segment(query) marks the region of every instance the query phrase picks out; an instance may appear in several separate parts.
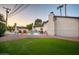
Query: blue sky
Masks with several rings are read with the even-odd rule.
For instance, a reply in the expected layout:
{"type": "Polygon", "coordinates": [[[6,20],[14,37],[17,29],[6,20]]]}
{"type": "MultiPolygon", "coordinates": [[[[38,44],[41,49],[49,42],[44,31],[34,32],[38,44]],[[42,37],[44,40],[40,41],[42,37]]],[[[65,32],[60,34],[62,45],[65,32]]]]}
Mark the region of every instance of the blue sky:
{"type": "MultiPolygon", "coordinates": [[[[53,11],[55,15],[60,15],[60,13],[58,9],[57,11],[57,6],[60,4],[31,4],[30,6],[21,11],[21,12],[10,18],[9,17],[8,24],[9,25],[14,25],[12,24],[17,23],[17,25],[22,26],[24,26],[35,21],[35,19],[39,18],[43,20],[44,21],[48,20],[48,14],[52,11],[53,11]]],[[[68,4],[67,7],[67,16],[74,16],[79,17],[79,4],[68,4]]],[[[5,6],[3,7],[8,7],[12,9],[15,5],[0,5],[0,13],[4,14],[5,16],[5,10],[1,7],[5,6]]],[[[64,16],[64,6],[62,9],[62,13],[64,16]]]]}

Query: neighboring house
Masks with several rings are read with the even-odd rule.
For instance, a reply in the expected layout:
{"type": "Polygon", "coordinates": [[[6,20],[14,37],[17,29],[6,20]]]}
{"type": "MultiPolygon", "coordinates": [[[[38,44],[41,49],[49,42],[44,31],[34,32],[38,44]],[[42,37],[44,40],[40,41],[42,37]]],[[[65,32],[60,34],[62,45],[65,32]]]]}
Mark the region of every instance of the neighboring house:
{"type": "Polygon", "coordinates": [[[35,26],[33,23],[32,30],[35,31],[41,31],[42,27],[43,29],[43,24],[39,26],[35,26]]]}
{"type": "Polygon", "coordinates": [[[20,33],[27,33],[28,31],[29,30],[25,28],[27,27],[17,26],[17,32],[20,33]]]}
{"type": "Polygon", "coordinates": [[[57,16],[52,13],[54,12],[51,12],[48,16],[48,22],[43,25],[43,30],[47,32],[49,36],[50,35],[55,36],[55,35],[58,36],[70,37],[74,37],[79,38],[79,17],[65,16],[57,16]]]}
{"type": "Polygon", "coordinates": [[[34,30],[38,31],[42,30],[40,29],[44,27],[42,26],[38,26],[40,27],[33,27],[34,30]]]}
{"type": "Polygon", "coordinates": [[[48,19],[47,21],[43,22],[43,30],[44,32],[47,31],[48,27],[47,29],[48,25],[48,19]]]}

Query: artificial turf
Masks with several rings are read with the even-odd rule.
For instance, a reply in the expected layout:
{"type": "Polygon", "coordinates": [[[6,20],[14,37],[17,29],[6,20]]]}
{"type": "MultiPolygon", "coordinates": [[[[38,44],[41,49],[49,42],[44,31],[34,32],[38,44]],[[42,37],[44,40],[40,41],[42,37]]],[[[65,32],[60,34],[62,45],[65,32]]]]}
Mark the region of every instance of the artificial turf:
{"type": "Polygon", "coordinates": [[[0,54],[4,54],[7,53],[5,54],[16,55],[78,55],[79,53],[79,42],[74,41],[70,41],[56,38],[22,38],[24,39],[13,40],[0,42],[0,54]]]}

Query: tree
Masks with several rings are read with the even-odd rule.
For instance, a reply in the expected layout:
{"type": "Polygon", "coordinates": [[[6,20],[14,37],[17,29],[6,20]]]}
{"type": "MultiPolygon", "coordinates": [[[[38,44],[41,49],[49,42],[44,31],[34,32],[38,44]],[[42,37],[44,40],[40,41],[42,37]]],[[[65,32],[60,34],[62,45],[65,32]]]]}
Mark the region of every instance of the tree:
{"type": "Polygon", "coordinates": [[[13,29],[13,27],[11,26],[7,26],[7,30],[11,32],[13,29]]]}
{"type": "Polygon", "coordinates": [[[43,34],[43,28],[40,28],[40,33],[43,34]]]}
{"type": "Polygon", "coordinates": [[[42,26],[42,20],[40,19],[36,19],[35,22],[34,26],[37,27],[42,26]]]}
{"type": "Polygon", "coordinates": [[[28,30],[32,30],[33,23],[31,24],[26,25],[26,27],[28,30]]]}
{"type": "Polygon", "coordinates": [[[6,30],[6,27],[4,17],[1,13],[0,16],[0,37],[3,36],[6,30]]]}
{"type": "Polygon", "coordinates": [[[5,22],[3,15],[4,14],[0,14],[0,22],[5,22]]]}

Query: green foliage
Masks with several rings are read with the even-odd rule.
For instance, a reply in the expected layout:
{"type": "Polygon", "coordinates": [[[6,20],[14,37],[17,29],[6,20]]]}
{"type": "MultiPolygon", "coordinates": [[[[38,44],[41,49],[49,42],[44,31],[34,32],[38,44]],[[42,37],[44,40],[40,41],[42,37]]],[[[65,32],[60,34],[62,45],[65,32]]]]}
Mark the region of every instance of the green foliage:
{"type": "Polygon", "coordinates": [[[4,53],[11,54],[19,55],[20,53],[20,55],[24,54],[31,55],[54,55],[52,54],[57,55],[73,55],[71,54],[75,55],[79,55],[79,42],[64,40],[65,39],[51,38],[24,38],[26,39],[21,39],[15,40],[17,39],[8,41],[0,42],[0,53],[4,53]]]}
{"type": "Polygon", "coordinates": [[[40,28],[40,33],[43,34],[43,28],[40,28]]]}
{"type": "Polygon", "coordinates": [[[38,27],[41,26],[42,26],[42,20],[40,19],[36,19],[35,22],[34,26],[38,27]]]}
{"type": "Polygon", "coordinates": [[[26,27],[28,30],[32,30],[33,22],[32,24],[26,25],[26,27]]]}
{"type": "Polygon", "coordinates": [[[0,22],[0,36],[4,35],[5,31],[6,31],[6,27],[5,24],[0,22]]]}
{"type": "Polygon", "coordinates": [[[4,18],[2,14],[0,14],[0,22],[5,22],[4,18]]]}
{"type": "Polygon", "coordinates": [[[4,35],[5,31],[6,31],[6,27],[4,23],[5,22],[4,18],[2,14],[0,14],[0,36],[4,35]]]}
{"type": "Polygon", "coordinates": [[[8,26],[7,29],[7,30],[11,32],[13,29],[13,27],[12,26],[8,26]]]}

